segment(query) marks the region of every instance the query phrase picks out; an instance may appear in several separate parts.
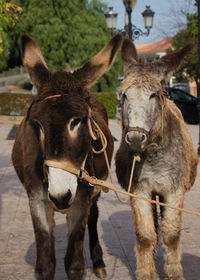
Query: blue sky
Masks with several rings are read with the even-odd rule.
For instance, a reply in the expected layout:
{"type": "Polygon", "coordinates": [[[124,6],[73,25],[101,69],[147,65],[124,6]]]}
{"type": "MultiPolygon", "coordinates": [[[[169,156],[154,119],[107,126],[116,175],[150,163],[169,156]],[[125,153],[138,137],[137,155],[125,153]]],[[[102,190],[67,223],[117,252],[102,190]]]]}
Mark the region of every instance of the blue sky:
{"type": "MultiPolygon", "coordinates": [[[[155,12],[153,26],[148,37],[142,35],[139,39],[135,40],[135,44],[147,44],[155,42],[163,39],[168,35],[172,35],[175,31],[175,26],[182,21],[185,23],[185,18],[180,12],[181,8],[188,12],[194,11],[196,8],[194,5],[195,0],[175,0],[177,1],[171,0],[137,0],[134,8],[132,12],[132,24],[136,25],[136,26],[144,31],[146,31],[144,28],[142,15],[141,14],[145,9],[148,4],[151,9],[155,12]],[[166,32],[166,36],[164,33],[163,35],[164,29],[166,32]]],[[[123,4],[123,0],[105,0],[101,2],[106,2],[110,8],[111,5],[114,9],[114,11],[118,13],[117,22],[117,28],[122,29],[124,26],[124,22],[125,8],[123,4]]]]}

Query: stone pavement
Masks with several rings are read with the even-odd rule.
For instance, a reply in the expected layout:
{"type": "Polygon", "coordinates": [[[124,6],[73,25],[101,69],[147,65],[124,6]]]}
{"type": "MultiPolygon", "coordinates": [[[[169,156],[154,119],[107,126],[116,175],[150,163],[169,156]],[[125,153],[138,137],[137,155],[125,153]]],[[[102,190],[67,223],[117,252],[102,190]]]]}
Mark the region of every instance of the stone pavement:
{"type": "MultiPolygon", "coordinates": [[[[14,122],[8,122],[1,118],[0,123],[0,280],[34,280],[35,250],[35,244],[27,197],[14,171],[10,157],[13,144],[13,140],[5,140],[14,122]]],[[[124,280],[135,279],[135,267],[136,261],[133,247],[135,242],[134,229],[129,203],[121,204],[116,198],[113,192],[106,193],[108,194],[103,193],[98,203],[100,215],[98,224],[100,241],[104,252],[104,259],[107,270],[107,279],[124,280]]],[[[182,261],[185,280],[200,280],[200,217],[184,214],[182,230],[182,261]]],[[[55,280],[62,280],[66,279],[63,262],[67,241],[67,231],[64,215],[56,213],[55,218],[56,222],[55,235],[56,243],[55,241],[57,263],[55,280]]],[[[198,176],[195,184],[191,191],[186,195],[185,204],[185,208],[200,212],[200,171],[198,168],[198,176]]],[[[89,280],[97,279],[92,273],[91,269],[92,265],[89,257],[88,244],[88,235],[86,232],[85,243],[86,271],[84,279],[89,280]]],[[[156,264],[160,279],[165,279],[163,268],[163,250],[160,244],[156,254],[156,264]]],[[[110,123],[110,127],[113,134],[118,140],[120,139],[120,129],[119,124],[113,120],[110,123]]],[[[196,146],[198,142],[198,126],[189,126],[196,146]]],[[[117,183],[114,173],[114,166],[112,163],[112,172],[117,183]]],[[[115,143],[117,149],[119,141],[115,143]]]]}

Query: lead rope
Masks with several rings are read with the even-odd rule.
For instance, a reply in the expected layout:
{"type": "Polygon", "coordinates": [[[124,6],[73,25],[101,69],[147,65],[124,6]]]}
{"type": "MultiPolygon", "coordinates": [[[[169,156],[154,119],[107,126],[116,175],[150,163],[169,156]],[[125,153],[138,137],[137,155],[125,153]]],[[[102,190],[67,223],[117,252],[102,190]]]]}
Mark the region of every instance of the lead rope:
{"type": "MultiPolygon", "coordinates": [[[[100,136],[101,141],[102,145],[102,149],[99,151],[94,150],[94,147],[92,150],[95,154],[99,154],[103,151],[109,175],[111,183],[114,185],[115,185],[114,182],[112,175],[110,166],[106,150],[107,144],[107,140],[104,134],[98,124],[93,120],[93,122],[97,129],[100,136]]],[[[141,160],[139,154],[135,155],[134,155],[132,163],[131,171],[129,181],[128,189],[127,194],[128,192],[126,199],[121,199],[117,191],[114,191],[117,198],[121,203],[125,203],[128,201],[131,188],[132,184],[133,175],[135,167],[135,163],[140,161],[141,160]]]]}
{"type": "MultiPolygon", "coordinates": [[[[134,174],[135,164],[136,162],[140,162],[141,158],[140,159],[139,153],[138,155],[134,155],[132,163],[131,171],[130,175],[128,188],[126,200],[125,198],[124,200],[119,197],[118,192],[115,191],[115,194],[119,201],[123,203],[126,203],[128,201],[131,188],[132,184],[133,174],[134,174]]],[[[109,166],[109,173],[110,179],[112,183],[113,185],[114,183],[112,177],[111,171],[109,166]]]]}

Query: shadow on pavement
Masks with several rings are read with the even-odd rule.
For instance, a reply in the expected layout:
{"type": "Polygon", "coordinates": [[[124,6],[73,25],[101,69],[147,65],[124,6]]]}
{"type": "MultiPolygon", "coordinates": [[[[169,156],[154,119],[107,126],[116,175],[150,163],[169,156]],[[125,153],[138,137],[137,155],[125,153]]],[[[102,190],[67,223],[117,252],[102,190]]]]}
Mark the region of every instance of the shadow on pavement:
{"type": "Polygon", "coordinates": [[[14,124],[11,129],[7,137],[7,140],[15,140],[16,135],[19,125],[14,124]]]}
{"type": "MultiPolygon", "coordinates": [[[[104,245],[106,245],[108,255],[113,256],[115,260],[112,260],[112,270],[113,268],[112,274],[114,276],[108,279],[115,279],[114,275],[116,275],[115,269],[122,267],[126,267],[129,273],[129,279],[135,279],[134,276],[136,260],[134,252],[135,236],[133,232],[133,225],[132,220],[131,211],[118,211],[109,216],[109,220],[102,220],[101,222],[103,230],[103,234],[102,237],[104,245]]],[[[114,202],[111,200],[110,203],[114,202]]],[[[116,202],[115,205],[116,207],[116,202]]]]}
{"type": "Polygon", "coordinates": [[[6,156],[2,155],[4,156],[1,156],[1,163],[6,163],[6,165],[4,166],[0,166],[0,217],[0,229],[2,225],[1,221],[3,213],[5,207],[6,210],[8,206],[10,210],[7,212],[12,214],[11,208],[14,212],[14,207],[15,207],[18,200],[22,194],[22,186],[15,172],[13,172],[13,169],[10,157],[6,156]],[[3,205],[4,203],[4,208],[3,209],[3,205]]]}
{"type": "MultiPolygon", "coordinates": [[[[65,224],[60,224],[62,225],[56,225],[55,229],[54,230],[55,243],[56,261],[56,271],[55,280],[57,280],[66,279],[66,275],[64,267],[64,258],[66,250],[67,244],[66,238],[67,234],[67,229],[65,224]]],[[[34,267],[35,267],[36,261],[36,245],[34,241],[29,247],[26,253],[25,259],[27,263],[28,264],[34,267]]]]}
{"type": "Polygon", "coordinates": [[[185,253],[185,254],[182,255],[182,263],[184,279],[187,280],[196,280],[200,279],[200,257],[185,253]]]}
{"type": "MultiPolygon", "coordinates": [[[[100,242],[106,250],[104,248],[104,259],[107,271],[109,270],[109,275],[108,280],[115,279],[116,272],[115,270],[121,267],[126,267],[130,275],[128,279],[135,279],[136,259],[134,251],[135,239],[135,235],[133,227],[133,224],[130,219],[131,215],[131,211],[118,211],[111,215],[108,220],[103,220],[99,221],[102,225],[103,233],[100,239],[100,242]],[[114,228],[114,231],[111,229],[114,228]]],[[[56,226],[54,231],[56,255],[56,273],[55,280],[65,279],[66,276],[64,266],[64,260],[67,244],[67,228],[65,224],[61,224],[56,226]]],[[[198,280],[200,273],[200,257],[189,254],[182,254],[182,263],[184,280],[198,280]]],[[[155,256],[155,260],[158,274],[161,280],[167,279],[164,270],[164,251],[162,247],[162,243],[160,241],[155,256]]],[[[34,267],[36,259],[36,254],[35,241],[29,247],[25,257],[26,263],[34,267]]],[[[88,250],[88,233],[86,233],[87,236],[84,243],[84,247],[88,250]]],[[[88,259],[86,262],[86,269],[91,268],[91,263],[88,267],[88,259]]],[[[99,236],[100,238],[100,231],[99,236]]]]}

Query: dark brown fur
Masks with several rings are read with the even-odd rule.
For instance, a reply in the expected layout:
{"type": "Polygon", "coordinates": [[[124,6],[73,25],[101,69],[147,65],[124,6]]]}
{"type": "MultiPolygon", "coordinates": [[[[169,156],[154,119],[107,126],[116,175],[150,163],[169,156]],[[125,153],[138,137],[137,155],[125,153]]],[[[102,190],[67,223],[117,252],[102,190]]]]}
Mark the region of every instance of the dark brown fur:
{"type": "Polygon", "coordinates": [[[94,271],[99,278],[105,277],[105,266],[102,256],[102,250],[98,240],[97,225],[98,214],[97,201],[101,191],[97,188],[93,188],[86,183],[79,180],[75,197],[72,204],[67,194],[64,201],[62,196],[54,197],[48,197],[49,189],[49,184],[47,180],[49,175],[48,168],[46,173],[44,167],[44,160],[52,160],[63,163],[67,163],[79,170],[83,161],[88,154],[85,168],[89,174],[101,178],[107,178],[107,169],[103,154],[96,155],[91,151],[92,146],[98,150],[102,148],[99,139],[92,141],[88,125],[89,107],[93,117],[101,128],[107,138],[108,144],[106,148],[110,162],[113,151],[113,139],[108,127],[108,121],[106,109],[97,99],[90,94],[88,90],[96,81],[111,65],[122,41],[121,35],[117,35],[106,45],[102,51],[92,58],[80,69],[73,73],[68,73],[64,71],[52,72],[48,70],[41,53],[35,42],[28,35],[21,35],[21,48],[23,61],[38,92],[18,130],[12,156],[13,163],[17,173],[27,192],[35,235],[37,251],[36,268],[36,278],[42,280],[54,280],[55,268],[54,239],[53,235],[54,221],[53,215],[55,210],[67,214],[68,234],[68,245],[65,260],[65,268],[69,280],[81,280],[84,272],[83,242],[85,229],[88,223],[90,242],[90,250],[94,271]],[[72,121],[78,119],[78,125],[72,121]]]}

